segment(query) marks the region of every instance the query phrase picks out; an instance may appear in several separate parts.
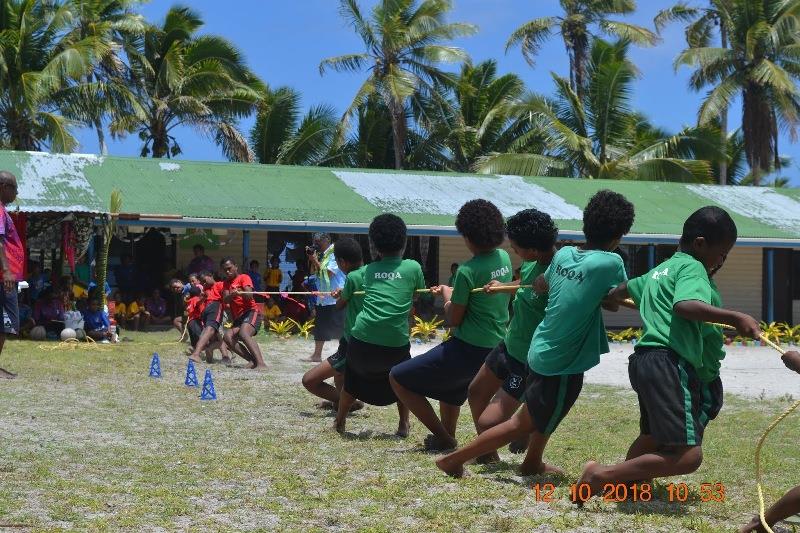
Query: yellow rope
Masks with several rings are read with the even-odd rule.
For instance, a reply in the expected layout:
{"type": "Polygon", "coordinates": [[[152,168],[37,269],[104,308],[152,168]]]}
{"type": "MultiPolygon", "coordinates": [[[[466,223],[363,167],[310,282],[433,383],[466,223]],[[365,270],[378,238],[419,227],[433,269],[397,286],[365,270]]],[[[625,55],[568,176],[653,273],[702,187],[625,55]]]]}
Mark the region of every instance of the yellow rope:
{"type": "Polygon", "coordinates": [[[107,351],[113,347],[110,345],[98,344],[96,341],[87,335],[85,341],[81,341],[75,338],[62,341],[55,344],[39,344],[38,349],[45,351],[57,351],[74,350],[80,348],[90,348],[101,351],[107,351]]]}

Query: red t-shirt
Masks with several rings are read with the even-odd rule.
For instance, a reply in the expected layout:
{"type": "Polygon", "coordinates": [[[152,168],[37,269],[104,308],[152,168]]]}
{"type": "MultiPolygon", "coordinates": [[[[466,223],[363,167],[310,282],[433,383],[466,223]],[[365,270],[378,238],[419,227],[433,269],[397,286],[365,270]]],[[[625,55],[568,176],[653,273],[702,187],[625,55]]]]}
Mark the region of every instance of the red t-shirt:
{"type": "Polygon", "coordinates": [[[200,320],[204,306],[201,302],[200,296],[190,297],[186,304],[187,320],[200,320]]]}
{"type": "Polygon", "coordinates": [[[13,222],[4,205],[0,204],[0,238],[2,238],[7,262],[10,270],[14,275],[17,281],[24,280],[25,251],[13,222]]]}
{"type": "MultiPolygon", "coordinates": [[[[254,299],[241,296],[235,296],[229,303],[230,309],[234,319],[238,318],[250,310],[257,310],[258,306],[254,299]]],[[[232,280],[226,279],[223,283],[223,291],[231,291],[236,289],[243,290],[247,287],[253,287],[253,283],[249,275],[245,274],[240,274],[232,280]]]]}
{"type": "Polygon", "coordinates": [[[221,301],[222,299],[223,282],[215,282],[210,289],[205,289],[206,300],[206,304],[216,301],[221,301]]]}

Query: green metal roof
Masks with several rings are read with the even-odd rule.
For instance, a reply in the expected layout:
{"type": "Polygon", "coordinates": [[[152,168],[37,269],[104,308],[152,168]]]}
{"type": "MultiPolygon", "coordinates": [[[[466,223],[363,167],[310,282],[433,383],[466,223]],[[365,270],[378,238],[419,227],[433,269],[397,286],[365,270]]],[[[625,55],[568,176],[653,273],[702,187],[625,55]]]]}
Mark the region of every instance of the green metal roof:
{"type": "Polygon", "coordinates": [[[657,242],[660,238],[671,240],[681,233],[683,221],[694,209],[714,203],[730,211],[743,239],[766,239],[800,246],[800,190],[692,185],[676,183],[547,178],[423,172],[274,166],[266,165],[181,161],[0,151],[0,168],[15,172],[19,181],[19,207],[21,211],[105,212],[112,189],[122,191],[124,213],[136,215],[144,222],[162,221],[164,226],[195,225],[263,226],[268,228],[321,227],[363,229],[375,215],[389,210],[402,216],[416,233],[452,234],[455,215],[460,205],[472,198],[485,198],[495,203],[506,216],[531,206],[551,214],[565,234],[581,231],[581,210],[594,192],[606,188],[622,193],[635,204],[637,216],[631,234],[657,242]]]}

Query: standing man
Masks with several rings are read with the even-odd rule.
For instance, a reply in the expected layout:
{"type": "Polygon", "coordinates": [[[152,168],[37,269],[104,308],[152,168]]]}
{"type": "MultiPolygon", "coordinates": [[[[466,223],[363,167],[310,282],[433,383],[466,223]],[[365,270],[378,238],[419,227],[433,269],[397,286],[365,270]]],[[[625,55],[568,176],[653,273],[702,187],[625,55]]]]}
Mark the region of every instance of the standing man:
{"type": "MultiPolygon", "coordinates": [[[[310,272],[317,274],[320,292],[327,292],[342,289],[345,282],[346,276],[338,267],[334,253],[334,246],[329,235],[325,233],[315,233],[313,237],[313,247],[306,247],[306,252],[309,259],[310,272]]],[[[337,300],[328,294],[319,296],[316,305],[316,317],[314,330],[315,346],[314,354],[306,361],[320,362],[325,341],[339,340],[343,333],[345,310],[336,308],[337,300]]]]}
{"type": "Polygon", "coordinates": [[[207,271],[213,273],[217,271],[216,265],[212,259],[205,255],[205,251],[203,246],[197,243],[193,248],[194,257],[193,258],[188,265],[186,274],[199,274],[200,272],[207,271]]]}
{"type": "MultiPolygon", "coordinates": [[[[7,334],[18,335],[19,331],[19,319],[17,293],[18,281],[23,279],[25,252],[14,224],[6,209],[7,205],[13,202],[17,196],[17,181],[14,175],[6,171],[0,171],[0,236],[0,270],[2,274],[3,287],[0,291],[0,309],[2,309],[2,323],[0,327],[0,354],[1,354],[7,334]]],[[[0,378],[7,379],[14,379],[17,375],[0,367],[0,378]]]]}

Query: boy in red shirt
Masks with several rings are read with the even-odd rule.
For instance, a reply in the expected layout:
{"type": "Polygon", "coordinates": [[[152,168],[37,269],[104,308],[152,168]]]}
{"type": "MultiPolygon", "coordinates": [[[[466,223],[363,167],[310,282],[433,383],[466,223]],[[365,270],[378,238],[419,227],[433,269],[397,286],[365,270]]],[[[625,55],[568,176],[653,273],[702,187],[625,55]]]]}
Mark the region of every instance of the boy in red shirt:
{"type": "Polygon", "coordinates": [[[187,330],[192,348],[196,346],[203,329],[202,319],[202,315],[204,308],[204,302],[202,296],[202,291],[197,287],[193,287],[189,290],[188,297],[186,302],[187,330]]]}
{"type": "Polygon", "coordinates": [[[232,350],[250,362],[252,369],[262,369],[266,368],[260,348],[254,337],[258,332],[261,322],[258,305],[250,294],[240,294],[244,292],[253,292],[253,282],[247,274],[239,274],[238,267],[232,258],[226,258],[220,263],[226,278],[222,285],[223,302],[229,307],[233,320],[233,328],[225,333],[224,342],[232,350]],[[244,345],[246,349],[242,350],[239,344],[240,340],[244,345]]]}
{"type": "Polygon", "coordinates": [[[204,302],[204,307],[201,315],[201,319],[203,323],[203,329],[196,344],[192,353],[189,358],[195,362],[201,363],[200,355],[214,340],[218,339],[220,325],[221,325],[223,312],[222,291],[223,282],[216,282],[211,272],[205,271],[199,274],[199,278],[204,288],[203,296],[204,302]]]}

